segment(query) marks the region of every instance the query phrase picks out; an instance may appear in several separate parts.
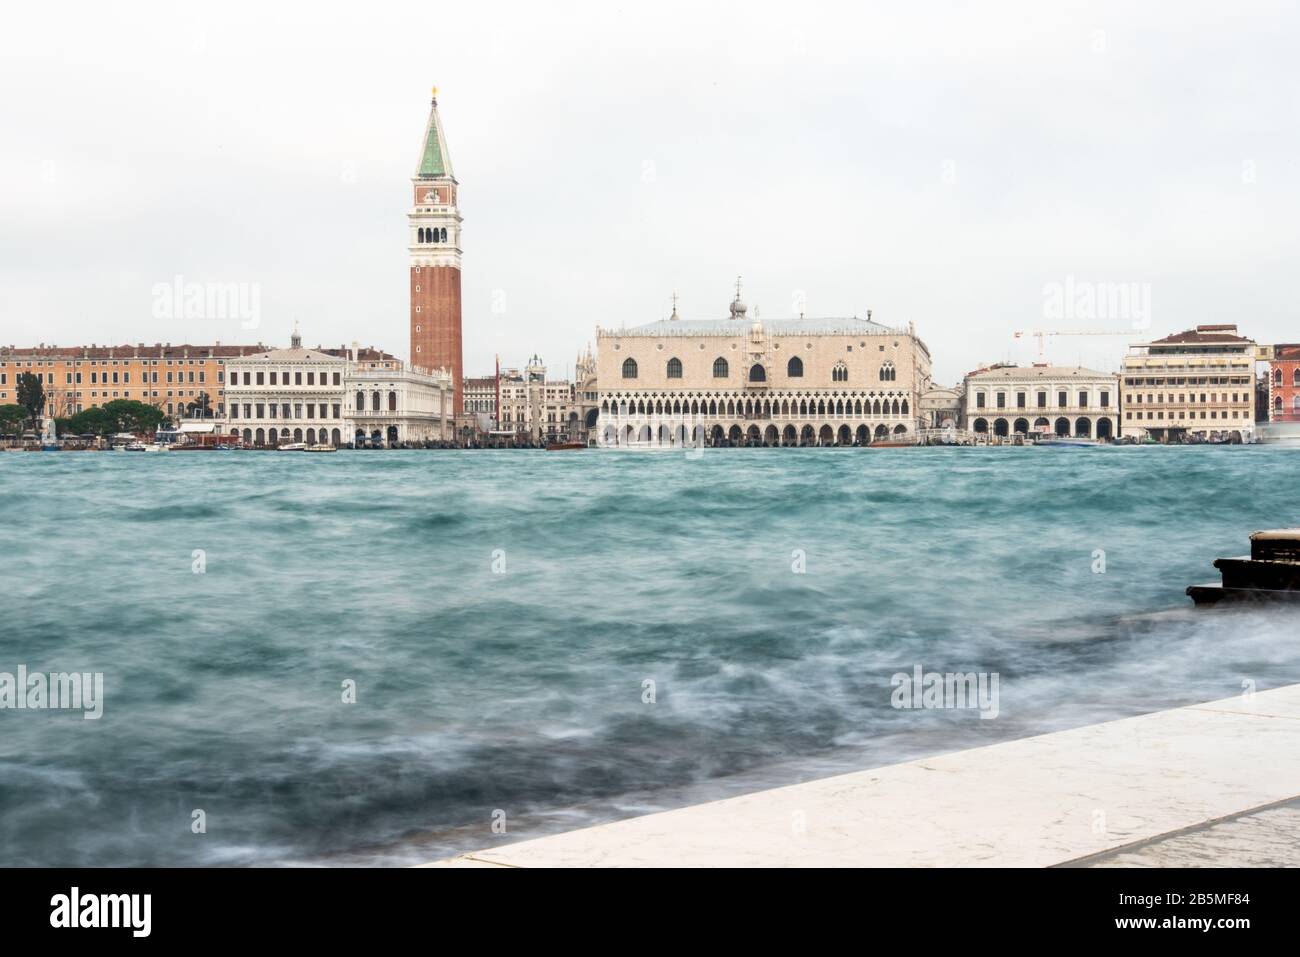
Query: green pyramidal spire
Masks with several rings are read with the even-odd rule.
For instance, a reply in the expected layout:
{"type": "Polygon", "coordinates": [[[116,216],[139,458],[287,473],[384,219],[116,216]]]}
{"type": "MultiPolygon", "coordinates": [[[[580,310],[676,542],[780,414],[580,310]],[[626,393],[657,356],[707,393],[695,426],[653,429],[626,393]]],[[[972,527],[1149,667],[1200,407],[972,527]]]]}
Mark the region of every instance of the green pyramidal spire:
{"type": "Polygon", "coordinates": [[[437,88],[434,86],[430,111],[416,173],[416,177],[422,179],[431,179],[454,178],[449,154],[447,149],[446,142],[437,108],[437,88]]]}

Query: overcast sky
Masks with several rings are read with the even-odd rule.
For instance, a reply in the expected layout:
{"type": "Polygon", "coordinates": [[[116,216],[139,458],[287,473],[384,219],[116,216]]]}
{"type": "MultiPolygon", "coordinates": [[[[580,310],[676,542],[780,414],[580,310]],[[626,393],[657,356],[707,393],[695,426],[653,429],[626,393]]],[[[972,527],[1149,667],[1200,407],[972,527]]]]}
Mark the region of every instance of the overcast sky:
{"type": "MultiPolygon", "coordinates": [[[[285,342],[297,318],[308,344],[359,341],[407,356],[406,210],[432,83],[436,84],[464,212],[464,338],[467,375],[541,354],[555,374],[566,374],[596,329],[665,318],[676,290],[683,318],[725,318],[737,273],[763,317],[866,315],[895,326],[914,321],[946,383],[985,361],[1036,358],[1036,343],[1012,338],[1016,329],[1113,330],[1150,338],[1203,322],[1236,322],[1261,341],[1297,341],[1295,267],[1300,249],[1299,17],[1292,3],[997,3],[819,4],[693,3],[212,4],[194,5],[23,4],[9,9],[0,43],[0,339],[3,343],[285,342]],[[247,283],[260,295],[260,322],[156,317],[156,284],[247,283]],[[1053,313],[1050,290],[1126,285],[1149,296],[1150,317],[1053,313]]],[[[1048,339],[1049,360],[1115,368],[1127,339],[1084,336],[1048,339]]]]}

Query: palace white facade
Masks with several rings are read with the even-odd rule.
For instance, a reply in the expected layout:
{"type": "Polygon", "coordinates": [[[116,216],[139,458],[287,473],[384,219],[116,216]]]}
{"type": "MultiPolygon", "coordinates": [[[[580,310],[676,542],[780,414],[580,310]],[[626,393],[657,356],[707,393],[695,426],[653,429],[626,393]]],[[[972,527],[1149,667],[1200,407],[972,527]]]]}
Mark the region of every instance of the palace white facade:
{"type": "Polygon", "coordinates": [[[304,349],[296,332],[290,347],[229,359],[226,368],[224,431],[251,446],[272,446],[298,442],[338,446],[347,444],[392,445],[452,439],[451,375],[442,371],[431,373],[407,368],[399,358],[371,349],[304,349]]]}
{"type": "Polygon", "coordinates": [[[741,444],[774,445],[865,445],[887,439],[910,439],[917,430],[918,397],[930,388],[930,354],[911,326],[893,329],[867,318],[751,320],[737,290],[728,319],[693,321],[679,319],[675,308],[669,319],[629,328],[597,330],[598,444],[607,447],[741,444]]]}
{"type": "Polygon", "coordinates": [[[1030,367],[996,366],[969,374],[964,382],[965,428],[978,441],[1022,435],[1049,435],[1085,438],[1114,439],[1119,435],[1119,383],[1116,375],[1085,369],[1036,364],[1030,367]]]}

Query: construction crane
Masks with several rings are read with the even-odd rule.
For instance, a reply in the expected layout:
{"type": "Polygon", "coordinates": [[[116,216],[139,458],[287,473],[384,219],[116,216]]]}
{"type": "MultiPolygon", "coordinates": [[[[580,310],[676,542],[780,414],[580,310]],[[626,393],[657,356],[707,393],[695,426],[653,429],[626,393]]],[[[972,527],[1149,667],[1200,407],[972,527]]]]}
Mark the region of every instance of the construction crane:
{"type": "Polygon", "coordinates": [[[1039,362],[1044,361],[1045,355],[1045,341],[1046,337],[1063,336],[1102,336],[1136,338],[1142,338],[1144,333],[1134,330],[1125,331],[1105,330],[1034,330],[1030,331],[1014,331],[1014,338],[1020,339],[1026,336],[1032,336],[1037,338],[1038,344],[1039,362]]]}

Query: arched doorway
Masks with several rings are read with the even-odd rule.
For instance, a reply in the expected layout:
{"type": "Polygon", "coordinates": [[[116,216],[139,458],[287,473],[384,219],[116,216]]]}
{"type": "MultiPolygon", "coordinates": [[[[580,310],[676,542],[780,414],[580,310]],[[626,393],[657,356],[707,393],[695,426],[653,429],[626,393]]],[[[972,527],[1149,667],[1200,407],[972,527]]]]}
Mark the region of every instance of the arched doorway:
{"type": "Polygon", "coordinates": [[[775,425],[768,425],[765,430],[764,435],[764,443],[769,446],[774,446],[778,444],[778,431],[775,425]]]}
{"type": "Polygon", "coordinates": [[[295,428],[292,435],[293,437],[293,441],[300,444],[303,440],[303,432],[301,428],[295,428]]]}
{"type": "Polygon", "coordinates": [[[989,430],[989,426],[987,420],[983,418],[977,418],[973,424],[973,429],[976,434],[987,434],[989,430]]]}
{"type": "Polygon", "coordinates": [[[887,425],[883,424],[880,424],[876,427],[874,436],[875,440],[887,439],[889,435],[889,429],[887,425]]]}
{"type": "Polygon", "coordinates": [[[1076,421],[1075,428],[1075,437],[1090,438],[1092,433],[1092,424],[1090,419],[1086,417],[1081,417],[1076,421]]]}
{"type": "Polygon", "coordinates": [[[1035,431],[1046,431],[1051,429],[1051,422],[1046,418],[1044,417],[1040,417],[1035,419],[1034,426],[1035,431]]]}
{"type": "Polygon", "coordinates": [[[387,427],[387,442],[390,447],[396,445],[398,441],[398,427],[395,425],[391,425],[387,427]]]}
{"type": "Polygon", "coordinates": [[[852,434],[849,425],[841,425],[838,431],[838,443],[843,446],[847,446],[852,444],[852,434]]]}
{"type": "Polygon", "coordinates": [[[1008,437],[1009,433],[1009,426],[1007,420],[1003,418],[1000,418],[994,421],[994,434],[998,437],[1008,437]]]}
{"type": "Polygon", "coordinates": [[[1027,419],[1019,418],[1015,420],[1013,427],[1016,434],[1023,435],[1027,434],[1029,430],[1029,424],[1027,419]]]}
{"type": "Polygon", "coordinates": [[[371,431],[370,440],[371,444],[376,447],[381,447],[383,442],[382,433],[378,428],[371,431]]]}
{"type": "Polygon", "coordinates": [[[729,440],[735,445],[739,444],[742,438],[742,433],[741,429],[738,425],[734,425],[729,429],[728,436],[729,440]]]}
{"type": "Polygon", "coordinates": [[[864,424],[858,426],[856,433],[856,441],[859,446],[864,446],[870,443],[870,430],[868,426],[864,424]]]}
{"type": "Polygon", "coordinates": [[[1062,437],[1068,437],[1070,434],[1070,424],[1067,418],[1061,417],[1056,420],[1054,430],[1056,435],[1062,437]]]}
{"type": "Polygon", "coordinates": [[[306,437],[305,441],[310,445],[316,445],[316,432],[314,428],[308,428],[306,432],[306,437]]]}
{"type": "Polygon", "coordinates": [[[786,425],[783,430],[782,445],[794,445],[797,441],[797,433],[794,425],[786,425]]]}
{"type": "Polygon", "coordinates": [[[820,445],[827,446],[834,442],[834,432],[832,428],[829,424],[825,424],[820,429],[818,438],[820,445]]]}
{"type": "Polygon", "coordinates": [[[814,428],[810,425],[804,425],[800,431],[800,444],[806,446],[811,445],[815,442],[814,428]]]}
{"type": "Polygon", "coordinates": [[[265,444],[265,434],[263,428],[258,428],[255,433],[255,444],[260,446],[265,444]]]}
{"type": "Polygon", "coordinates": [[[750,425],[747,430],[746,435],[747,444],[757,444],[760,440],[760,432],[757,425],[750,425]]]}
{"type": "Polygon", "coordinates": [[[1097,425],[1097,439],[1108,439],[1112,438],[1112,423],[1110,418],[1105,417],[1098,420],[1097,425]]]}

